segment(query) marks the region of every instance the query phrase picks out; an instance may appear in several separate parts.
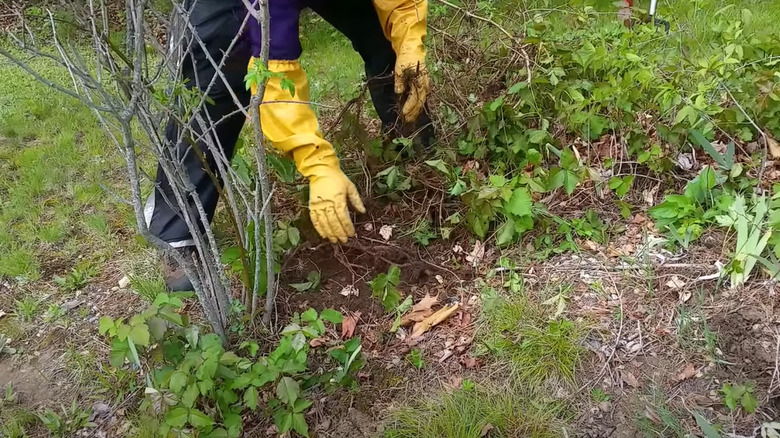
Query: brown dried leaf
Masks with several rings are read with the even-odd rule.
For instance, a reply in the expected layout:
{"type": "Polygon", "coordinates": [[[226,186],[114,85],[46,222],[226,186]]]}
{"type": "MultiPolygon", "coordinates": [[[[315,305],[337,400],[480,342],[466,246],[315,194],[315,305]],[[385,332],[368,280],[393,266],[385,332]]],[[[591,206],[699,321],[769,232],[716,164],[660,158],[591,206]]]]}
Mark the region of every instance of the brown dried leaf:
{"type": "Polygon", "coordinates": [[[347,339],[351,338],[354,334],[356,327],[358,321],[362,313],[358,311],[344,317],[342,323],[342,338],[347,339]]]}
{"type": "Polygon", "coordinates": [[[659,415],[655,412],[655,410],[648,406],[645,406],[645,417],[652,421],[652,422],[657,424],[661,424],[661,419],[659,415]]]}
{"type": "Polygon", "coordinates": [[[675,378],[676,381],[679,382],[689,379],[695,376],[696,372],[695,364],[691,363],[687,363],[680,371],[675,378]]]}
{"type": "Polygon", "coordinates": [[[627,384],[632,387],[637,388],[640,386],[639,382],[637,379],[631,372],[627,371],[622,371],[621,373],[621,377],[623,381],[627,384]]]}
{"type": "Polygon", "coordinates": [[[315,348],[326,344],[326,341],[322,338],[314,338],[316,339],[312,339],[309,343],[312,348],[315,348]]]}
{"type": "Polygon", "coordinates": [[[460,308],[460,303],[455,304],[441,309],[426,318],[422,321],[415,324],[410,338],[417,338],[421,336],[433,327],[444,321],[451,316],[460,308]]]}
{"type": "Polygon", "coordinates": [[[492,424],[488,423],[482,428],[480,435],[480,437],[486,437],[494,428],[494,426],[492,424]]]}
{"type": "Polygon", "coordinates": [[[780,145],[777,140],[774,140],[774,139],[770,137],[766,137],[766,138],[768,145],[769,152],[772,158],[780,158],[780,145]]]}
{"type": "Polygon", "coordinates": [[[411,308],[411,311],[402,317],[401,324],[403,327],[411,324],[414,322],[420,322],[422,321],[433,313],[432,307],[439,302],[438,296],[432,297],[428,293],[427,295],[411,308]]]}
{"type": "Polygon", "coordinates": [[[461,359],[461,363],[468,369],[473,369],[477,367],[478,365],[478,360],[470,356],[462,356],[461,359]]]}

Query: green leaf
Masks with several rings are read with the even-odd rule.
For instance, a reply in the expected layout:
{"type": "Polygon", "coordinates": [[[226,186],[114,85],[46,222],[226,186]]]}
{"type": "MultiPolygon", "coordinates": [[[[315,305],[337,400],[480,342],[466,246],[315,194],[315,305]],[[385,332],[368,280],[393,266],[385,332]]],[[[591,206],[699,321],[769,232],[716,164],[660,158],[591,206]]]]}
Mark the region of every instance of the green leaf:
{"type": "Polygon", "coordinates": [[[309,437],[308,430],[308,426],[306,422],[303,414],[299,413],[292,414],[292,428],[301,435],[305,437],[309,437]]]}
{"type": "Polygon", "coordinates": [[[181,403],[188,408],[192,408],[197,400],[200,393],[197,384],[190,384],[185,391],[181,398],[181,403]]]}
{"type": "Polygon", "coordinates": [[[687,118],[689,123],[689,125],[693,126],[698,118],[698,114],[696,109],[690,105],[686,105],[678,112],[674,122],[675,126],[679,124],[687,118]]]}
{"type": "Polygon", "coordinates": [[[633,62],[637,62],[641,61],[641,57],[633,53],[626,53],[625,56],[628,60],[633,62]]]}
{"type": "Polygon", "coordinates": [[[697,424],[706,438],[722,438],[719,432],[713,427],[711,423],[698,413],[694,412],[693,414],[696,420],[697,424]]]}
{"type": "Polygon", "coordinates": [[[329,322],[333,324],[339,324],[343,322],[343,315],[339,312],[333,309],[326,309],[322,311],[321,316],[322,319],[329,322]]]}
{"type": "Polygon", "coordinates": [[[115,367],[121,367],[124,363],[125,359],[130,353],[130,349],[127,341],[125,340],[114,339],[111,344],[110,359],[110,363],[115,367]]]}
{"type": "Polygon", "coordinates": [[[529,139],[528,141],[533,144],[542,144],[546,140],[548,136],[548,132],[544,130],[532,129],[527,132],[529,139]]]}
{"type": "Polygon", "coordinates": [[[214,420],[202,412],[196,409],[191,409],[189,415],[189,421],[194,427],[199,428],[206,428],[214,425],[214,420]]]}
{"type": "Polygon", "coordinates": [[[306,336],[301,332],[295,334],[292,340],[292,344],[291,344],[294,351],[300,351],[306,344],[306,336]]]}
{"type": "Polygon", "coordinates": [[[167,412],[165,416],[165,423],[172,427],[177,428],[182,428],[186,424],[188,417],[188,409],[181,407],[177,407],[167,412]]]}
{"type": "Polygon", "coordinates": [[[147,323],[149,330],[156,341],[162,340],[165,335],[167,331],[167,323],[162,318],[156,317],[148,319],[147,323]]]}
{"type": "Polygon", "coordinates": [[[280,85],[283,90],[288,90],[292,97],[295,97],[295,85],[294,81],[288,78],[283,78],[280,85]]]}
{"type": "Polygon", "coordinates": [[[113,319],[107,316],[104,316],[100,318],[99,323],[99,334],[102,335],[106,334],[109,330],[115,327],[115,324],[113,319]]]}
{"type": "Polygon", "coordinates": [[[297,413],[301,413],[302,412],[308,408],[313,404],[312,401],[304,399],[300,399],[295,402],[295,403],[293,407],[293,412],[297,413]]]}
{"type": "Polygon", "coordinates": [[[497,244],[500,246],[504,246],[512,242],[515,234],[515,220],[508,219],[500,226],[497,235],[497,244]]]}
{"type": "Polygon", "coordinates": [[[249,409],[253,411],[257,409],[258,403],[258,394],[257,390],[253,385],[245,391],[243,399],[244,403],[249,409]]]}
{"type": "Polygon", "coordinates": [[[125,341],[128,337],[132,329],[133,328],[129,325],[125,324],[119,324],[119,326],[117,332],[117,338],[121,341],[125,341]]]}
{"type": "Polygon", "coordinates": [[[299,332],[301,329],[300,325],[295,323],[291,323],[282,330],[281,334],[283,335],[287,335],[299,332]]]}
{"type": "Polygon", "coordinates": [[[508,89],[507,93],[510,94],[515,94],[517,93],[521,90],[527,88],[528,84],[525,82],[520,82],[513,85],[508,89]]]}
{"type": "Polygon", "coordinates": [[[521,187],[514,190],[509,200],[506,204],[505,207],[508,212],[516,216],[527,216],[532,214],[532,200],[531,195],[527,188],[521,187]]]}
{"type": "Polygon", "coordinates": [[[180,370],[176,370],[171,376],[169,387],[172,392],[178,393],[184,388],[188,381],[188,375],[184,372],[180,370]]]}
{"type": "Polygon", "coordinates": [[[401,271],[399,267],[394,265],[389,268],[387,275],[388,281],[388,282],[394,285],[398,285],[400,281],[400,277],[401,271]]]}
{"type": "Polygon", "coordinates": [[[289,377],[283,377],[279,382],[277,386],[277,397],[284,403],[288,405],[292,406],[298,398],[300,391],[298,383],[293,379],[289,377]]]}
{"type": "Polygon", "coordinates": [[[316,320],[317,318],[317,312],[314,308],[310,308],[304,312],[301,316],[301,320],[307,322],[312,322],[316,320]]]}
{"type": "Polygon", "coordinates": [[[142,346],[148,346],[150,342],[150,335],[148,326],[145,324],[139,324],[134,326],[133,326],[129,334],[130,339],[137,345],[142,346]]]}
{"type": "Polygon", "coordinates": [[[274,415],[274,421],[280,434],[284,434],[292,429],[293,421],[293,413],[281,410],[282,411],[277,411],[274,415]]]}
{"type": "Polygon", "coordinates": [[[758,401],[754,395],[752,391],[746,391],[743,395],[741,401],[741,406],[747,413],[752,414],[756,412],[758,405],[758,401]]]}

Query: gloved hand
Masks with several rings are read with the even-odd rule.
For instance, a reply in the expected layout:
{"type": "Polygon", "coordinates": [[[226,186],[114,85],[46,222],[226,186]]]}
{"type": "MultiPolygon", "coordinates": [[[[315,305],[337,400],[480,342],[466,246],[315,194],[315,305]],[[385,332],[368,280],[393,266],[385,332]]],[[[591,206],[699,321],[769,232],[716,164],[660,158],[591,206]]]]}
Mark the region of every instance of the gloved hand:
{"type": "MultiPolygon", "coordinates": [[[[348,201],[358,212],[365,213],[365,208],[355,186],[342,171],[333,146],[322,137],[314,112],[308,104],[310,96],[308,79],[297,61],[278,61],[270,60],[269,71],[284,74],[275,76],[268,80],[260,112],[262,127],[265,135],[277,149],[291,155],[300,173],[309,180],[310,190],[310,214],[313,225],[320,235],[334,243],[338,241],[345,242],[356,233],[348,209],[348,201]],[[293,81],[295,88],[294,96],[281,83],[283,78],[293,81]]],[[[253,85],[251,93],[256,94],[257,90],[253,85]]],[[[250,70],[254,64],[254,58],[250,63],[250,70]]]]}
{"type": "Polygon", "coordinates": [[[401,112],[406,122],[415,122],[422,110],[428,94],[430,81],[425,64],[425,52],[424,41],[427,30],[427,0],[373,0],[384,34],[391,43],[396,54],[395,77],[395,92],[401,96],[401,112]]]}
{"type": "Polygon", "coordinates": [[[417,47],[402,47],[402,52],[397,57],[395,68],[395,91],[401,98],[401,113],[405,121],[410,123],[415,122],[422,111],[429,91],[430,81],[425,63],[425,52],[421,42],[417,47]]]}
{"type": "Polygon", "coordinates": [[[338,167],[321,167],[313,170],[309,177],[309,205],[311,221],[320,236],[334,243],[338,241],[346,243],[349,237],[355,236],[355,231],[348,208],[348,201],[359,213],[365,213],[365,208],[356,187],[338,167]]]}

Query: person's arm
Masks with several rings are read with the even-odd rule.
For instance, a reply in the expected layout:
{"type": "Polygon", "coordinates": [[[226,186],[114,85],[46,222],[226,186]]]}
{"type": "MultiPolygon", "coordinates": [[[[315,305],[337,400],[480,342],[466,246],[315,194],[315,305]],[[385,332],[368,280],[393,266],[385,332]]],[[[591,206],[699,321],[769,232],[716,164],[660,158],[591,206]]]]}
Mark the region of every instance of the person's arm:
{"type": "MultiPolygon", "coordinates": [[[[298,21],[300,10],[297,0],[271,0],[271,43],[268,68],[272,72],[280,74],[267,82],[260,110],[262,128],[265,136],[274,147],[292,157],[300,173],[309,180],[310,188],[309,210],[312,222],[319,234],[332,242],[345,242],[356,233],[348,211],[348,202],[362,214],[365,209],[355,186],[340,169],[339,161],[331,144],[323,138],[314,112],[308,103],[310,99],[309,82],[298,61],[301,51],[298,35],[298,21]],[[282,87],[282,78],[291,80],[294,85],[294,95],[282,87]]],[[[260,51],[257,41],[253,41],[253,55],[258,56],[260,51]]],[[[256,57],[250,60],[249,70],[253,70],[256,57]]],[[[252,95],[257,94],[257,87],[252,86],[252,95]]],[[[260,37],[258,31],[253,38],[260,37]]]]}
{"type": "Polygon", "coordinates": [[[428,4],[427,0],[372,0],[386,37],[391,43],[396,54],[395,79],[395,92],[403,97],[402,113],[407,122],[411,122],[415,120],[422,110],[429,90],[429,79],[425,63],[426,52],[424,42],[427,31],[427,12],[428,4]]]}

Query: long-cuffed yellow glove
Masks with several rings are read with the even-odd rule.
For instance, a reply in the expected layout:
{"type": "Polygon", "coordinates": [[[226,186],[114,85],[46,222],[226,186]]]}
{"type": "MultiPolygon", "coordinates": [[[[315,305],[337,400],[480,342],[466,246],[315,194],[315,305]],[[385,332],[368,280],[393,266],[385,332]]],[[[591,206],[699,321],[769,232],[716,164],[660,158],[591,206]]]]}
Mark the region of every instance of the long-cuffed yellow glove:
{"type": "MultiPolygon", "coordinates": [[[[281,86],[282,77],[274,77],[268,81],[260,110],[261,122],[264,134],[278,150],[291,155],[300,173],[309,180],[310,187],[309,206],[312,223],[319,234],[334,243],[338,241],[345,242],[356,233],[349,213],[348,204],[352,205],[358,212],[365,213],[365,208],[355,186],[342,171],[332,145],[323,138],[314,113],[308,103],[310,99],[308,79],[297,61],[271,61],[269,63],[269,71],[283,73],[285,78],[292,80],[295,86],[295,96],[281,86]]],[[[253,86],[251,94],[257,94],[257,89],[253,86]]],[[[254,64],[254,57],[250,62],[250,70],[254,64]]]]}
{"type": "Polygon", "coordinates": [[[395,92],[402,97],[402,105],[401,112],[406,122],[414,122],[422,111],[429,91],[430,81],[425,62],[426,53],[424,43],[427,30],[427,0],[373,0],[374,6],[377,12],[386,37],[390,40],[396,54],[395,77],[395,92]]]}

